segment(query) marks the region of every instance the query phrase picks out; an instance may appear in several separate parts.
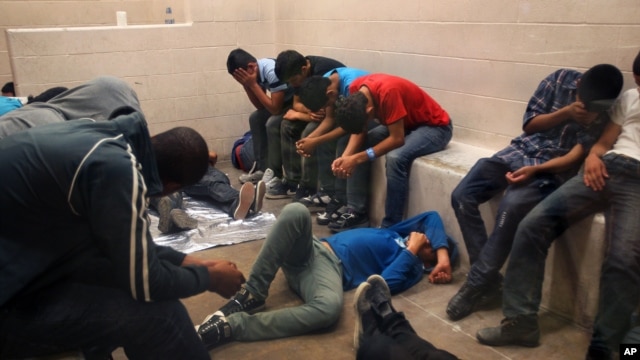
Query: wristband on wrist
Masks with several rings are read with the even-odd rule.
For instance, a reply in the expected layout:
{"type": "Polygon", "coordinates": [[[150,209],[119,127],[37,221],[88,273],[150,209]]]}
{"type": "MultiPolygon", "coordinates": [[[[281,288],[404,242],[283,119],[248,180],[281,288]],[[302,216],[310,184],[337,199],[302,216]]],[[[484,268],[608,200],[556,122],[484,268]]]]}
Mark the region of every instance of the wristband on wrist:
{"type": "Polygon", "coordinates": [[[366,148],[366,153],[370,161],[374,161],[376,158],[376,156],[374,151],[371,147],[367,149],[366,148]]]}

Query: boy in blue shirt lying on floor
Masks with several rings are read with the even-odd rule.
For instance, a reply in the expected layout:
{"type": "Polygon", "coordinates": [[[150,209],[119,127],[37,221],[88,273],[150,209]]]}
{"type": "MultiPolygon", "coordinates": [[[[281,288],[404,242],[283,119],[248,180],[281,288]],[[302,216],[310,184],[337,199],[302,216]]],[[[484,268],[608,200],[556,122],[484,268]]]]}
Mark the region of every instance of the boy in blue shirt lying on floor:
{"type": "Polygon", "coordinates": [[[451,282],[451,265],[457,258],[457,247],[445,232],[440,216],[435,212],[426,212],[385,229],[361,228],[347,231],[319,240],[312,233],[311,217],[308,209],[300,203],[292,203],[285,207],[270,231],[254,264],[247,282],[229,302],[205,320],[198,328],[198,332],[207,347],[212,348],[233,340],[253,341],[293,336],[328,327],[337,321],[343,306],[343,292],[354,288],[373,274],[381,274],[394,294],[403,291],[419,282],[425,271],[430,271],[429,281],[437,284],[451,282]],[[281,267],[291,289],[299,295],[304,303],[298,306],[257,313],[264,308],[270,284],[281,267]]]}

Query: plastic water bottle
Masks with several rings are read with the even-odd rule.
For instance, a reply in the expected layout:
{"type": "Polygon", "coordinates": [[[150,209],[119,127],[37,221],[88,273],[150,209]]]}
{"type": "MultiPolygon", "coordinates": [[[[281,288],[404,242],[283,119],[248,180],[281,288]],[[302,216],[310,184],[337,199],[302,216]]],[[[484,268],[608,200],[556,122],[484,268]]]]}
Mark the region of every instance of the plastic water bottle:
{"type": "Polygon", "coordinates": [[[173,16],[172,9],[171,7],[167,7],[165,11],[165,24],[174,24],[175,22],[175,20],[173,16]]]}

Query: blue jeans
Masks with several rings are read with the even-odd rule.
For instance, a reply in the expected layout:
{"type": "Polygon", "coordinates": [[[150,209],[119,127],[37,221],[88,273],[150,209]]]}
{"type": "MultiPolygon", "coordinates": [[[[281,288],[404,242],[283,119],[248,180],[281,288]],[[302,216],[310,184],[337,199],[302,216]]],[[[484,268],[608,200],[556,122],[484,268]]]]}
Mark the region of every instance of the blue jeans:
{"type": "Polygon", "coordinates": [[[475,287],[479,287],[502,281],[499,272],[508,257],[518,225],[531,209],[558,187],[560,181],[550,174],[539,174],[524,185],[509,185],[504,175],[510,170],[508,165],[496,157],[492,157],[479,160],[453,191],[451,198],[453,208],[465,242],[470,259],[471,267],[468,277],[469,284],[475,287]],[[480,214],[479,205],[489,200],[504,191],[497,211],[495,225],[491,233],[487,235],[485,224],[480,214]]]}
{"type": "Polygon", "coordinates": [[[193,185],[183,188],[184,193],[195,198],[205,199],[213,204],[217,208],[223,211],[233,217],[234,213],[239,201],[239,191],[232,187],[227,175],[214,167],[210,166],[209,167],[203,178],[193,185]]]}
{"type": "MultiPolygon", "coordinates": [[[[386,164],[387,194],[385,206],[385,216],[382,222],[382,227],[388,227],[401,221],[404,215],[406,202],[408,195],[409,173],[413,160],[421,156],[443,150],[452,138],[452,126],[451,121],[448,126],[421,126],[411,131],[406,131],[404,145],[391,151],[386,154],[386,164]]],[[[389,136],[389,132],[387,126],[378,126],[368,132],[368,146],[374,146],[389,136]]]]}
{"type": "Polygon", "coordinates": [[[503,311],[506,317],[537,314],[540,304],[546,256],[551,243],[572,224],[596,212],[604,211],[606,222],[606,239],[608,246],[602,267],[598,313],[595,321],[592,343],[607,344],[612,351],[617,351],[618,346],[629,327],[631,316],[640,301],[640,162],[621,155],[609,154],[603,157],[609,176],[602,191],[594,191],[584,185],[581,173],[568,181],[532,210],[523,220],[518,228],[505,278],[503,298],[503,311]]]}
{"type": "Polygon", "coordinates": [[[291,289],[301,297],[305,304],[250,315],[244,311],[227,316],[235,340],[250,341],[278,338],[298,335],[330,326],[338,320],[343,306],[342,268],[340,260],[328,249],[313,237],[311,218],[308,208],[299,203],[291,203],[284,207],[276,222],[271,229],[252,268],[248,279],[245,285],[248,291],[257,299],[267,299],[270,285],[281,267],[291,289]]]}
{"type": "Polygon", "coordinates": [[[267,162],[269,150],[268,143],[267,122],[271,116],[271,113],[266,109],[259,109],[250,114],[249,122],[253,143],[254,156],[256,163],[256,170],[264,171],[268,168],[267,162]]]}
{"type": "Polygon", "coordinates": [[[117,347],[123,347],[128,359],[210,359],[209,355],[197,334],[184,305],[178,300],[147,302],[135,300],[126,292],[119,289],[78,283],[69,283],[63,282],[22,298],[0,308],[0,358],[21,358],[54,354],[69,351],[82,350],[86,359],[103,359],[117,347]]]}
{"type": "Polygon", "coordinates": [[[298,154],[295,143],[300,139],[307,136],[318,127],[319,122],[293,121],[283,120],[281,126],[282,165],[284,168],[285,177],[287,181],[293,184],[300,184],[306,187],[315,189],[317,186],[317,156],[313,156],[305,158],[298,154]]]}
{"type": "Polygon", "coordinates": [[[281,140],[281,125],[283,121],[283,115],[274,115],[267,119],[266,125],[268,149],[267,160],[267,167],[274,171],[274,177],[283,178],[283,172],[282,170],[283,164],[281,140]]]}
{"type": "Polygon", "coordinates": [[[317,156],[318,176],[318,190],[333,197],[336,196],[337,188],[341,194],[339,201],[346,202],[346,180],[338,178],[334,175],[331,166],[334,160],[342,154],[337,153],[339,140],[344,144],[348,141],[349,135],[343,135],[342,137],[319,144],[312,156],[317,156]]]}

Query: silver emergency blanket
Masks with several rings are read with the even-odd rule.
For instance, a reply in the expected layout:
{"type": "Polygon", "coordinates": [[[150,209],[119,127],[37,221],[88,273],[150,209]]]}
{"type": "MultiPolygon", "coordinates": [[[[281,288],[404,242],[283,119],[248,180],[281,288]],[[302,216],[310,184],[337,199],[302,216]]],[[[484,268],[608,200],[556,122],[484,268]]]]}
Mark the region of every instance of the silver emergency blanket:
{"type": "Polygon", "coordinates": [[[185,195],[183,199],[184,210],[192,217],[198,220],[198,228],[177,233],[165,234],[161,233],[157,227],[159,219],[156,212],[150,211],[150,230],[156,244],[166,246],[185,253],[189,253],[217,246],[235,244],[265,238],[268,231],[276,219],[275,214],[262,212],[243,220],[235,220],[228,215],[205,201],[197,200],[185,195]]]}

